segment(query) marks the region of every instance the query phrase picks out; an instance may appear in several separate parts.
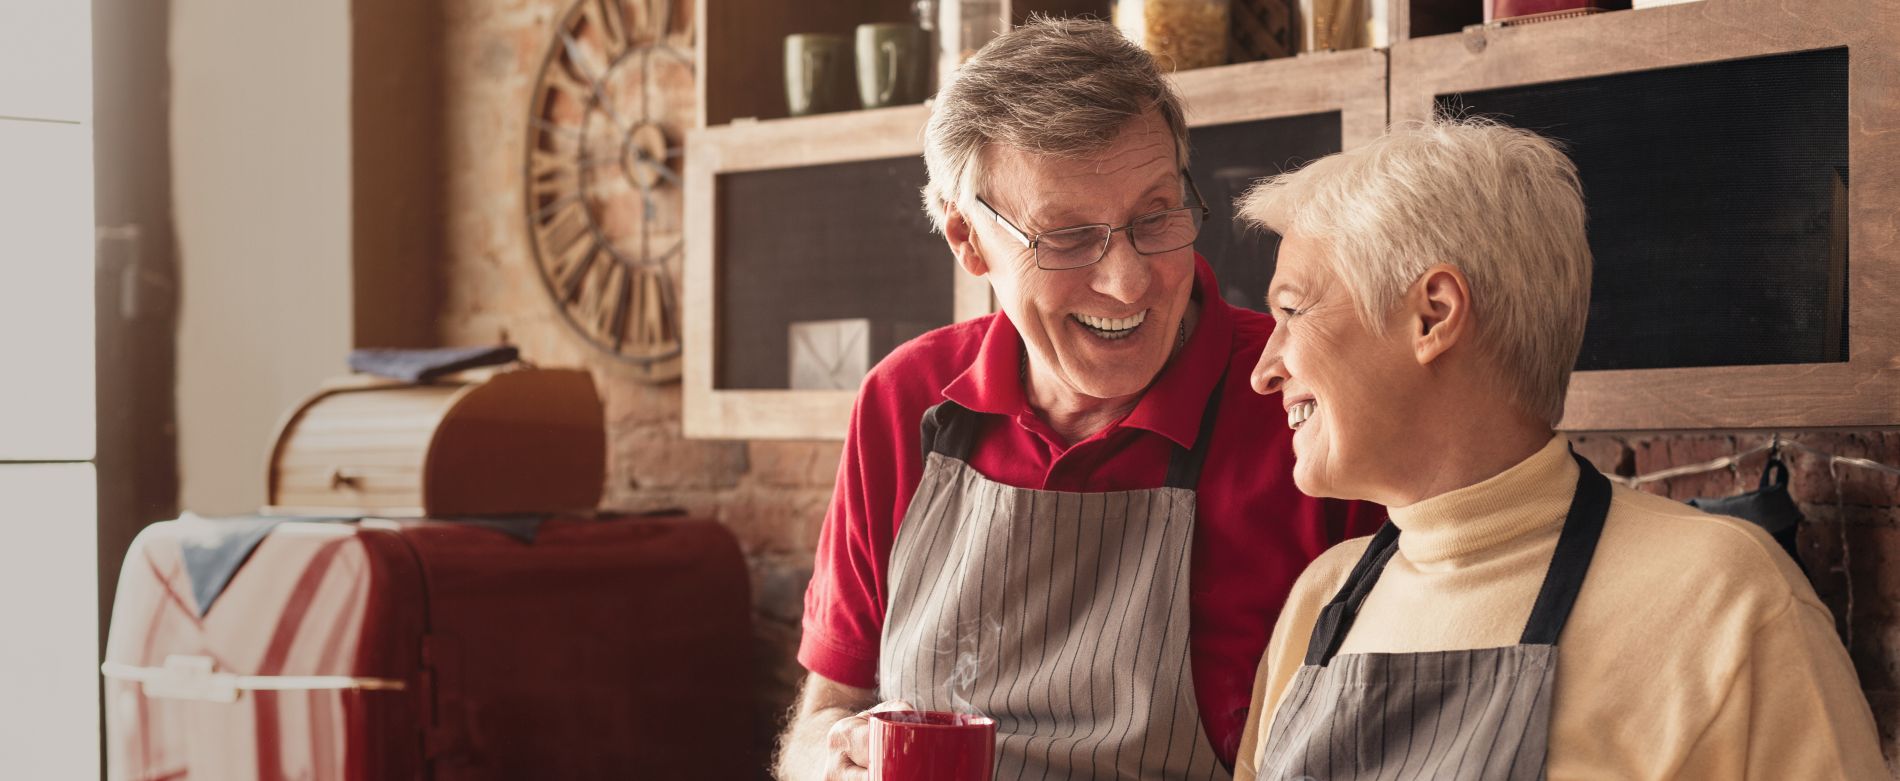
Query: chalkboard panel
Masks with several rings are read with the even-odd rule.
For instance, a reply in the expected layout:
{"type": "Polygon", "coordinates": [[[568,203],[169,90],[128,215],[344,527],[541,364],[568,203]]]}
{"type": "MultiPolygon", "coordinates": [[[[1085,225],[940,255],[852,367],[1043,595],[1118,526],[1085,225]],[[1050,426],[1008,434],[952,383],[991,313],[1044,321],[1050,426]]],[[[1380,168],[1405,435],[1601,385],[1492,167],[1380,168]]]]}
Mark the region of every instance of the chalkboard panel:
{"type": "Polygon", "coordinates": [[[868,364],[874,364],[905,340],[952,321],[955,263],[941,236],[933,234],[919,195],[927,174],[921,156],[724,174],[717,176],[715,388],[724,389],[790,389],[792,324],[859,319],[868,320],[868,364]]]}
{"type": "Polygon", "coordinates": [[[1848,51],[1838,48],[1519,87],[1438,96],[1439,107],[1462,113],[1487,115],[1564,141],[1578,167],[1589,211],[1589,235],[1596,263],[1588,328],[1577,368],[1582,370],[1842,362],[1848,358],[1847,298],[1848,51]]]}
{"type": "Polygon", "coordinates": [[[1273,271],[1280,237],[1269,232],[1244,228],[1234,218],[1234,201],[1257,179],[1291,170],[1320,157],[1341,151],[1342,123],[1339,111],[1198,127],[1190,129],[1191,160],[1190,173],[1212,212],[1194,247],[1211,263],[1227,303],[1263,312],[1265,293],[1273,271]]]}

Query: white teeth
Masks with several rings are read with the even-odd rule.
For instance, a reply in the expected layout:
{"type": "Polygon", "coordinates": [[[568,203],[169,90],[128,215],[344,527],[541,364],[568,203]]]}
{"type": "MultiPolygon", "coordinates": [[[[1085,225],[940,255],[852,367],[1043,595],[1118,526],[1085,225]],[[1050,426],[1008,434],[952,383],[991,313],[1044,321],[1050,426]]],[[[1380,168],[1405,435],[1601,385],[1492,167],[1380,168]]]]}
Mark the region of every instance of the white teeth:
{"type": "Polygon", "coordinates": [[[1297,430],[1316,412],[1317,401],[1309,400],[1294,405],[1287,410],[1289,427],[1297,430]]]}
{"type": "Polygon", "coordinates": [[[1110,338],[1123,338],[1146,319],[1147,310],[1143,310],[1134,315],[1120,318],[1107,318],[1077,313],[1072,316],[1079,322],[1095,330],[1103,336],[1110,338]]]}

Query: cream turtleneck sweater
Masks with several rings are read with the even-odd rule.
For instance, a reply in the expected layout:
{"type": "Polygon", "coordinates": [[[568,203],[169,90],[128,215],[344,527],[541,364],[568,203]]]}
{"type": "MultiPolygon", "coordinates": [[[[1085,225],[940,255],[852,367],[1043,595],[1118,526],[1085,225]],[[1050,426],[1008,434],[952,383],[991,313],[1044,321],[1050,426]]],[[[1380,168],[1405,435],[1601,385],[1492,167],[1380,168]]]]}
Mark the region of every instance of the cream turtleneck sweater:
{"type": "MultiPolygon", "coordinates": [[[[1871,713],[1829,613],[1798,569],[1764,532],[1746,522],[1708,514],[1661,497],[1616,486],[1603,533],[1573,612],[1561,636],[1547,768],[1551,779],[1888,779],[1871,713]]],[[[1399,548],[1365,602],[1339,653],[1422,652],[1514,645],[1520,638],[1567,512],[1578,470],[1561,434],[1527,460],[1481,483],[1389,511],[1400,531],[1399,548]]],[[[1312,563],[1293,588],[1257,674],[1253,707],[1239,754],[1238,781],[1251,780],[1276,706],[1303,660],[1317,616],[1344,581],[1370,540],[1361,537],[1335,546],[1312,563]]]]}

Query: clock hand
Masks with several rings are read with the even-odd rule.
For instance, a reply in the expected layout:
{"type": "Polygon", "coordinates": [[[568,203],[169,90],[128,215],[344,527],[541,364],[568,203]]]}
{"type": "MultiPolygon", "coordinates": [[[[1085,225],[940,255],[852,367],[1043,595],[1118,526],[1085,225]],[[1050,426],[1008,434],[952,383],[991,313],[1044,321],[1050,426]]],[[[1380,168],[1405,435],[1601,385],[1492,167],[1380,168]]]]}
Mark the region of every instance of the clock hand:
{"type": "Polygon", "coordinates": [[[694,64],[694,59],[692,53],[675,48],[669,45],[660,45],[652,48],[657,52],[668,55],[673,57],[683,64],[690,66],[694,64]]]}
{"type": "Polygon", "coordinates": [[[617,130],[624,132],[630,127],[618,114],[613,105],[601,88],[601,79],[593,74],[590,60],[575,38],[564,29],[561,33],[563,45],[574,65],[588,85],[598,104],[617,130]]]}
{"type": "MultiPolygon", "coordinates": [[[[668,166],[650,156],[645,150],[640,150],[635,162],[654,172],[663,179],[677,186],[682,184],[680,177],[668,166]]],[[[676,155],[669,154],[669,158],[676,155]]]]}
{"type": "Polygon", "coordinates": [[[574,137],[578,137],[583,135],[579,129],[573,127],[551,123],[536,116],[530,120],[537,128],[544,130],[574,137]]]}
{"type": "Polygon", "coordinates": [[[537,222],[545,221],[547,217],[559,211],[569,204],[580,200],[581,194],[577,191],[570,191],[553,200],[536,212],[535,217],[537,222]]]}

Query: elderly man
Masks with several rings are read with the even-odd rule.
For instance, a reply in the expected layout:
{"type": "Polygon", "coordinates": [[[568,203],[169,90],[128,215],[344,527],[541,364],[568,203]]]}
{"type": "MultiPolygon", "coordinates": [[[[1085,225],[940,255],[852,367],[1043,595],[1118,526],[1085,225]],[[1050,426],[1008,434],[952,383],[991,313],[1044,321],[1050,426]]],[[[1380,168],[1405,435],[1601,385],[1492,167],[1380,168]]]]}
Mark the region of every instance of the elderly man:
{"type": "Polygon", "coordinates": [[[938,330],[900,347],[869,375],[859,397],[807,599],[800,659],[811,673],[783,743],[778,772],[783,779],[863,779],[867,738],[864,710],[895,699],[926,709],[972,708],[998,721],[997,778],[1226,779],[1244,720],[1252,673],[1286,589],[1307,562],[1332,543],[1376,526],[1376,508],[1306,499],[1292,488],[1284,413],[1248,389],[1246,372],[1272,329],[1270,319],[1223,303],[1208,265],[1191,248],[1206,212],[1185,173],[1188,150],[1182,106],[1147,54],[1098,21],[1042,21],[1003,35],[966,63],[938,99],[926,135],[926,206],[962,268],[989,280],[1003,312],[938,330]]]}
{"type": "Polygon", "coordinates": [[[1554,432],[1584,331],[1592,277],[1584,208],[1574,167],[1551,143],[1531,133],[1481,121],[1442,121],[1405,129],[1256,187],[1242,202],[1242,215],[1284,235],[1268,301],[1279,322],[1253,374],[1256,390],[1279,395],[1295,431],[1295,482],[1308,495],[1376,500],[1390,507],[1391,522],[1373,537],[1344,543],[1316,561],[1295,586],[1264,659],[1239,775],[1242,779],[1870,779],[1887,777],[1870,712],[1828,612],[1791,560],[1759,527],[1611,484],[1554,432]]]}

